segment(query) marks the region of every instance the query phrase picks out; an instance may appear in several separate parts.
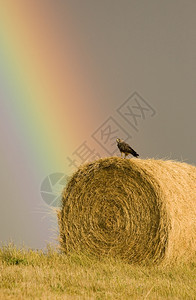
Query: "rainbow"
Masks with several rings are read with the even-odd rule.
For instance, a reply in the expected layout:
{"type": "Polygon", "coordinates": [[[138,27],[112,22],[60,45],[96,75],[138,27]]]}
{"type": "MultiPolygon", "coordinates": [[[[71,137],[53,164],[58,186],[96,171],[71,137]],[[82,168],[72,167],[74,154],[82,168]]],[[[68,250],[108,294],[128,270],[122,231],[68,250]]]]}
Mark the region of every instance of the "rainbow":
{"type": "MultiPolygon", "coordinates": [[[[31,1],[21,0],[19,1],[2,1],[0,12],[0,37],[1,41],[0,50],[0,70],[1,100],[8,122],[18,136],[18,140],[19,146],[25,150],[25,154],[31,165],[36,169],[46,173],[53,170],[65,171],[65,166],[66,156],[70,154],[73,150],[73,146],[78,145],[76,141],[80,141],[81,135],[91,124],[94,116],[83,119],[85,113],[84,108],[92,98],[93,91],[90,89],[86,80],[87,72],[84,60],[81,58],[79,45],[76,44],[74,37],[76,33],[75,29],[68,15],[63,28],[55,15],[49,7],[44,7],[42,1],[31,1]]],[[[7,151],[4,149],[6,157],[7,151]]]]}

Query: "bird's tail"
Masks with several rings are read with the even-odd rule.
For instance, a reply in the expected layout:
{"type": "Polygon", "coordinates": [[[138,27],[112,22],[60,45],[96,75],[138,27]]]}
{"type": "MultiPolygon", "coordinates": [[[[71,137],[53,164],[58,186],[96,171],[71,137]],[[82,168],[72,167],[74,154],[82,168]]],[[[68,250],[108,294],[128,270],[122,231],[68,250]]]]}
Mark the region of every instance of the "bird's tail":
{"type": "Polygon", "coordinates": [[[138,153],[133,150],[133,151],[132,155],[137,158],[139,155],[138,153]]]}

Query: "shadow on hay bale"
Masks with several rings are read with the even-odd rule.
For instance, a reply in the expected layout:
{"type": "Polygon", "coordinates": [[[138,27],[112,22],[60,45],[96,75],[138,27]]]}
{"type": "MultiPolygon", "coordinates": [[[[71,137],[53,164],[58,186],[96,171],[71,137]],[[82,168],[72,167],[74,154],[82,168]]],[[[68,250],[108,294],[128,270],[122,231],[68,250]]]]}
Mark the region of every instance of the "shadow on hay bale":
{"type": "Polygon", "coordinates": [[[196,177],[196,167],[184,163],[150,159],[146,160],[138,159],[123,159],[116,157],[111,157],[98,160],[80,167],[73,175],[63,193],[61,209],[58,214],[61,248],[66,253],[73,250],[89,252],[98,256],[109,255],[122,258],[130,262],[152,261],[158,263],[162,261],[166,262],[187,260],[195,255],[196,245],[196,205],[195,201],[196,191],[195,187],[196,177]]]}

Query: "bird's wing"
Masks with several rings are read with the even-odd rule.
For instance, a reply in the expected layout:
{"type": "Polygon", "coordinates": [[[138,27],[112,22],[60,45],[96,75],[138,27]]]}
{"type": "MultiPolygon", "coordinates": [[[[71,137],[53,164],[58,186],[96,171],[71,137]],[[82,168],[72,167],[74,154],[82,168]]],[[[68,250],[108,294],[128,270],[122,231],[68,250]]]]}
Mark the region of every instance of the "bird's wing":
{"type": "Polygon", "coordinates": [[[130,144],[125,143],[125,147],[130,150],[134,150],[128,145],[130,144]]]}
{"type": "Polygon", "coordinates": [[[135,150],[127,144],[126,145],[126,146],[128,150],[126,151],[130,151],[131,154],[135,156],[139,156],[135,150]]]}

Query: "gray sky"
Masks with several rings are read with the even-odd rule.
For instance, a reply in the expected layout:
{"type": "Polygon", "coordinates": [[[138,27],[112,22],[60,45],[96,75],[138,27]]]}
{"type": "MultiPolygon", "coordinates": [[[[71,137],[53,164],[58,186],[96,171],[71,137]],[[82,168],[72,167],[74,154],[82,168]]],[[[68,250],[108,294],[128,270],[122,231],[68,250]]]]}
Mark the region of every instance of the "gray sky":
{"type": "MultiPolygon", "coordinates": [[[[50,0],[44,3],[54,14],[58,15],[59,25],[62,29],[66,26],[66,18],[68,13],[74,29],[76,44],[80,45],[81,58],[85,57],[89,74],[84,74],[90,85],[96,85],[96,101],[88,102],[89,111],[95,111],[95,117],[91,129],[81,133],[81,142],[88,138],[93,147],[99,147],[90,135],[110,116],[120,124],[132,137],[130,143],[142,158],[152,157],[173,159],[195,164],[195,152],[196,148],[195,133],[196,89],[196,1],[168,0],[163,1],[145,0],[100,1],[84,0],[65,1],[61,0],[55,1],[50,0]],[[144,120],[140,119],[136,130],[124,119],[118,114],[117,110],[135,91],[141,96],[152,109],[146,113],[144,120]],[[152,110],[156,113],[151,116],[152,110]]],[[[1,156],[1,184],[2,200],[0,205],[1,217],[0,215],[1,241],[5,242],[12,238],[17,243],[23,242],[34,248],[45,247],[46,241],[53,241],[57,230],[56,216],[51,213],[51,209],[42,200],[38,189],[44,174],[39,176],[33,185],[27,180],[32,168],[19,172],[19,176],[24,180],[28,189],[23,191],[24,198],[19,197],[18,187],[14,185],[7,168],[5,160],[1,156]],[[9,218],[14,222],[7,222],[9,218]]],[[[18,164],[22,164],[23,158],[21,153],[21,160],[17,158],[18,164]]],[[[98,149],[103,156],[108,154],[98,149]]],[[[73,123],[78,122],[73,116],[73,123]]],[[[62,45],[65,43],[62,35],[62,45]]]]}
{"type": "Polygon", "coordinates": [[[195,98],[196,92],[195,80],[196,76],[196,20],[195,16],[196,10],[196,1],[76,1],[70,3],[70,10],[80,31],[84,49],[89,54],[89,61],[97,77],[97,91],[100,95],[100,106],[107,108],[102,112],[103,118],[113,112],[131,94],[136,91],[150,103],[156,111],[156,115],[141,125],[138,133],[134,135],[134,144],[140,147],[140,151],[143,156],[168,157],[173,159],[184,160],[190,163],[195,163],[195,151],[196,147],[195,136],[195,120],[196,102],[195,98]]]}

